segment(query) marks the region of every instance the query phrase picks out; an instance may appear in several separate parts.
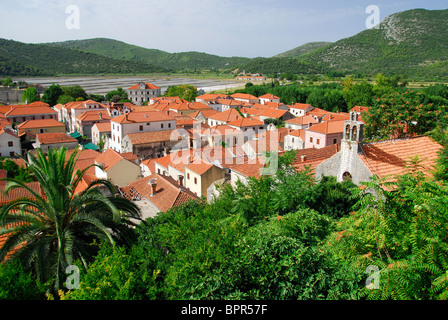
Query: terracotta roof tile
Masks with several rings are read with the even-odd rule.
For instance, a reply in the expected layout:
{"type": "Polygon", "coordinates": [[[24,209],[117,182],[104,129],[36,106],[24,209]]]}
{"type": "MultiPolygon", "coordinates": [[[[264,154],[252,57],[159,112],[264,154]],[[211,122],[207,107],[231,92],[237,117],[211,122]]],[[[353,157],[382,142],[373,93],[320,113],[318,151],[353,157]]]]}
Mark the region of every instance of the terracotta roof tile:
{"type": "MultiPolygon", "coordinates": [[[[145,89],[159,89],[161,88],[153,84],[149,83],[145,83],[145,89]]],[[[127,89],[131,90],[135,90],[139,89],[139,84],[136,84],[134,85],[127,89]]]]}
{"type": "Polygon", "coordinates": [[[59,127],[64,127],[65,129],[65,124],[61,122],[54,119],[40,119],[36,120],[28,120],[19,124],[16,128],[23,129],[38,128],[59,127]]]}
{"type": "Polygon", "coordinates": [[[221,121],[225,122],[229,122],[237,120],[243,117],[238,113],[238,111],[232,108],[225,111],[209,116],[209,119],[221,121]]]}
{"type": "Polygon", "coordinates": [[[314,118],[315,117],[309,115],[305,115],[305,116],[295,118],[285,121],[286,123],[299,125],[303,125],[316,124],[320,122],[314,118]]]}
{"type": "Polygon", "coordinates": [[[158,174],[152,174],[152,175],[145,177],[131,183],[127,186],[119,189],[123,195],[123,196],[131,200],[146,198],[146,199],[154,204],[160,211],[164,212],[172,208],[180,205],[190,200],[198,200],[199,198],[194,194],[192,192],[181,186],[172,178],[167,176],[163,176],[158,174]],[[149,183],[152,179],[156,179],[156,191],[154,195],[151,195],[151,188],[149,183]]]}
{"type": "Polygon", "coordinates": [[[234,93],[236,94],[232,94],[231,97],[237,99],[250,99],[250,100],[254,99],[258,100],[259,99],[255,96],[250,94],[240,93],[234,93]]]}
{"type": "Polygon", "coordinates": [[[280,98],[272,94],[265,94],[259,97],[260,98],[273,100],[271,99],[280,99],[280,98]]]}
{"type": "Polygon", "coordinates": [[[21,107],[16,107],[9,111],[5,113],[5,116],[11,117],[18,116],[30,115],[43,114],[57,114],[57,111],[49,107],[43,106],[31,106],[33,107],[25,106],[19,106],[21,107]]]}
{"type": "Polygon", "coordinates": [[[264,125],[264,122],[261,121],[253,118],[254,117],[249,117],[247,118],[240,118],[234,121],[228,122],[228,125],[231,126],[240,127],[238,128],[247,127],[264,125]]]}
{"type": "Polygon", "coordinates": [[[77,142],[77,140],[69,135],[68,134],[59,132],[54,132],[56,133],[40,133],[36,135],[36,140],[37,140],[42,144],[47,144],[64,143],[77,142]]]}
{"type": "Polygon", "coordinates": [[[376,175],[382,179],[389,175],[400,175],[405,173],[405,163],[415,156],[418,155],[422,161],[423,171],[425,175],[429,175],[434,168],[438,158],[438,153],[442,148],[442,146],[428,137],[424,136],[400,140],[391,140],[367,144],[364,144],[362,148],[362,154],[358,155],[365,164],[372,174],[376,175]]]}
{"type": "Polygon", "coordinates": [[[345,120],[336,120],[334,121],[327,121],[312,125],[312,126],[305,130],[309,131],[317,132],[325,134],[330,134],[343,133],[344,130],[345,120]]]}
{"type": "Polygon", "coordinates": [[[129,139],[133,145],[153,143],[166,141],[170,141],[173,139],[178,140],[178,138],[181,138],[181,132],[177,129],[172,130],[156,131],[151,132],[147,132],[131,133],[127,135],[129,139]]]}
{"type": "Polygon", "coordinates": [[[97,128],[99,132],[111,132],[111,125],[110,121],[107,122],[97,123],[92,126],[97,128]]]}
{"type": "Polygon", "coordinates": [[[297,109],[304,110],[311,107],[312,109],[313,107],[313,106],[309,104],[299,103],[295,103],[289,107],[292,108],[297,109]]]}
{"type": "Polygon", "coordinates": [[[293,163],[293,167],[298,171],[305,169],[305,166],[310,166],[312,170],[318,165],[335,154],[340,151],[341,147],[341,143],[335,144],[322,148],[308,148],[304,149],[296,150],[296,157],[293,163]]]}
{"type": "Polygon", "coordinates": [[[123,115],[122,115],[112,119],[111,121],[119,123],[140,123],[160,121],[167,121],[174,120],[174,118],[170,116],[169,116],[164,112],[159,111],[139,112],[134,112],[136,111],[123,115]]]}
{"type": "Polygon", "coordinates": [[[95,159],[95,163],[98,164],[104,164],[103,171],[108,171],[122,160],[124,160],[124,159],[119,153],[112,149],[110,147],[96,158],[95,159]]]}

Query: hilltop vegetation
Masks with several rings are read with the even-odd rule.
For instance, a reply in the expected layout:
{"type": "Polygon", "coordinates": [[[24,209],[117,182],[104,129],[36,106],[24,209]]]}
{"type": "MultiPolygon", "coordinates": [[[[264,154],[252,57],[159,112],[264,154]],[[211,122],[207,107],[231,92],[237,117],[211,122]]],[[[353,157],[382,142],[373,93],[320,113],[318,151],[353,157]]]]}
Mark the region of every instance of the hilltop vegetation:
{"type": "Polygon", "coordinates": [[[111,39],[99,38],[78,40],[50,43],[48,45],[65,48],[74,49],[101,55],[116,59],[121,59],[146,63],[156,65],[163,68],[178,70],[198,70],[221,69],[230,69],[240,65],[250,60],[249,58],[241,57],[222,57],[201,52],[189,52],[171,53],[161,50],[144,48],[119,41],[111,39]]]}
{"type": "Polygon", "coordinates": [[[293,57],[297,58],[321,48],[325,47],[331,44],[331,42],[310,42],[287,51],[276,55],[273,57],[293,57]]]}
{"type": "Polygon", "coordinates": [[[0,39],[0,76],[41,76],[43,75],[48,76],[78,74],[132,74],[147,73],[166,72],[168,69],[136,61],[130,61],[115,59],[91,53],[83,52],[64,48],[60,48],[39,44],[27,44],[11,40],[0,39]]]}
{"type": "Polygon", "coordinates": [[[430,75],[448,76],[448,70],[446,62],[448,58],[448,39],[446,35],[448,31],[448,10],[436,10],[432,11],[420,9],[416,9],[394,14],[385,18],[376,28],[365,30],[351,37],[343,39],[302,57],[307,63],[322,63],[329,67],[349,73],[357,73],[374,74],[379,73],[415,75],[419,76],[430,75]]]}

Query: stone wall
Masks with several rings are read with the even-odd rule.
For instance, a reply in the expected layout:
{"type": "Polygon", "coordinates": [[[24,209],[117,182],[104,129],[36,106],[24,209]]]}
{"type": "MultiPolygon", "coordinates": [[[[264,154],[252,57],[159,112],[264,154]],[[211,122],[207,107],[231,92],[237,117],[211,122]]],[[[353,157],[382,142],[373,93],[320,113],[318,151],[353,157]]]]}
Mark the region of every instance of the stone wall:
{"type": "Polygon", "coordinates": [[[12,104],[20,104],[22,103],[21,98],[23,94],[24,90],[20,90],[7,87],[0,87],[0,103],[5,104],[5,103],[12,104]]]}

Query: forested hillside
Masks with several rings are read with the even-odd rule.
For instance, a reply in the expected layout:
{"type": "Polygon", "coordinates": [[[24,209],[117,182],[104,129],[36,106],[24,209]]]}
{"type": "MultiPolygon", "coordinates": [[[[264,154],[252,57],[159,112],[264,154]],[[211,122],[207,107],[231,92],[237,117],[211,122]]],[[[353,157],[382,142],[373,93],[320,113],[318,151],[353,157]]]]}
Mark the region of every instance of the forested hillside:
{"type": "Polygon", "coordinates": [[[150,49],[137,46],[111,39],[99,38],[93,38],[95,39],[78,40],[50,43],[48,45],[65,48],[76,49],[81,51],[94,53],[116,59],[121,59],[141,62],[156,65],[168,69],[185,70],[224,69],[230,69],[247,62],[250,58],[240,57],[225,57],[199,52],[187,52],[171,53],[156,49],[150,49]]]}
{"type": "Polygon", "coordinates": [[[0,76],[27,76],[44,75],[48,76],[78,74],[126,74],[149,73],[163,72],[168,71],[164,68],[136,61],[130,61],[115,59],[95,54],[70,49],[53,47],[39,44],[27,44],[11,40],[0,39],[0,76]]]}

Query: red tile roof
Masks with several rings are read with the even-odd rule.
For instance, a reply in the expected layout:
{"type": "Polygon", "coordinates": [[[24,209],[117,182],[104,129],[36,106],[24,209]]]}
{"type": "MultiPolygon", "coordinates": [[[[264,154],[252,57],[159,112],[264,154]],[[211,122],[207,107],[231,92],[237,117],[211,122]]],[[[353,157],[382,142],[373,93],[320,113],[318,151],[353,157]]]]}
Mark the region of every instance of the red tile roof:
{"type": "Polygon", "coordinates": [[[197,160],[193,162],[185,166],[185,167],[194,172],[200,175],[204,174],[206,172],[211,169],[214,165],[201,160],[197,160]]]}
{"type": "Polygon", "coordinates": [[[400,140],[390,140],[362,145],[362,152],[359,156],[371,173],[381,178],[384,178],[389,175],[400,175],[405,173],[405,164],[412,158],[417,155],[423,160],[421,164],[423,173],[428,176],[434,168],[438,157],[438,153],[443,147],[429,137],[424,136],[400,140]]]}
{"type": "Polygon", "coordinates": [[[42,144],[47,144],[64,143],[77,142],[77,140],[69,135],[68,134],[59,132],[54,132],[56,133],[40,133],[36,135],[36,140],[37,140],[42,144]]]}
{"type": "Polygon", "coordinates": [[[5,113],[5,116],[11,117],[18,116],[34,115],[47,114],[57,114],[57,111],[56,111],[49,107],[43,106],[19,106],[21,107],[16,107],[9,111],[5,113]]]}
{"type": "Polygon", "coordinates": [[[94,124],[94,128],[96,126],[99,132],[111,132],[111,125],[110,120],[109,122],[105,122],[99,123],[94,124]]]}
{"type": "MultiPolygon", "coordinates": [[[[145,89],[159,89],[161,88],[153,84],[149,83],[145,83],[145,89]]],[[[135,90],[139,89],[139,84],[136,84],[134,85],[127,89],[131,90],[135,90]]]]}
{"type": "Polygon", "coordinates": [[[341,147],[341,143],[335,144],[322,148],[316,149],[318,148],[309,148],[298,150],[296,150],[296,157],[293,163],[293,167],[298,171],[303,170],[308,166],[313,170],[316,166],[340,151],[341,147]]]}
{"type": "Polygon", "coordinates": [[[312,109],[313,107],[313,106],[309,104],[299,103],[295,103],[289,107],[292,108],[297,109],[304,110],[311,107],[312,109]]]}
{"type": "Polygon", "coordinates": [[[249,118],[240,118],[234,121],[233,121],[226,123],[230,126],[233,126],[241,128],[243,127],[247,127],[264,125],[264,122],[257,120],[252,117],[247,117],[249,118]]]}
{"type": "Polygon", "coordinates": [[[121,161],[124,160],[124,157],[114,150],[110,148],[109,148],[97,157],[94,160],[96,164],[103,165],[103,170],[107,172],[109,170],[112,168],[121,161]]]}
{"type": "Polygon", "coordinates": [[[362,112],[368,112],[369,108],[370,107],[362,106],[355,106],[349,111],[362,112]]]}
{"type": "Polygon", "coordinates": [[[232,94],[231,97],[237,99],[244,99],[253,100],[253,99],[257,100],[259,99],[255,96],[250,94],[240,93],[234,93],[236,94],[232,94]]]}
{"type": "Polygon", "coordinates": [[[280,99],[280,98],[272,94],[266,94],[259,97],[260,98],[273,100],[274,99],[280,99]]]}
{"type": "Polygon", "coordinates": [[[303,125],[316,124],[320,122],[314,118],[315,117],[309,115],[305,115],[305,116],[295,118],[288,120],[285,121],[286,123],[298,125],[303,125]]]}
{"type": "Polygon", "coordinates": [[[152,175],[145,177],[131,183],[127,186],[119,189],[123,196],[131,200],[139,200],[144,198],[151,202],[162,212],[164,212],[172,208],[179,206],[184,203],[191,200],[197,200],[199,199],[195,194],[178,184],[173,178],[156,174],[152,174],[152,175]],[[149,182],[155,178],[156,187],[156,191],[154,195],[151,195],[151,189],[149,182]]]}
{"type": "Polygon", "coordinates": [[[65,124],[61,122],[54,119],[40,119],[36,120],[28,120],[19,124],[17,127],[19,129],[44,128],[53,127],[64,127],[65,129],[65,124]]]}
{"type": "Polygon", "coordinates": [[[242,117],[238,111],[232,108],[225,111],[209,116],[209,119],[216,120],[224,122],[228,122],[237,120],[241,118],[243,118],[242,117]]]}
{"type": "Polygon", "coordinates": [[[151,111],[147,112],[131,112],[127,114],[123,115],[117,117],[112,119],[111,121],[123,124],[124,123],[140,123],[160,121],[167,121],[174,120],[174,118],[170,116],[168,116],[165,112],[157,111],[151,111]]]}
{"type": "Polygon", "coordinates": [[[111,120],[112,117],[110,116],[108,111],[106,110],[89,110],[82,113],[76,117],[78,120],[87,122],[92,121],[101,121],[111,120]]]}
{"type": "Polygon", "coordinates": [[[327,121],[312,125],[312,126],[305,130],[309,131],[317,132],[325,134],[330,134],[343,133],[344,129],[345,120],[336,120],[334,121],[327,121]]]}
{"type": "Polygon", "coordinates": [[[170,141],[173,139],[176,141],[182,136],[177,128],[172,130],[157,131],[151,132],[147,132],[131,133],[127,135],[129,139],[133,145],[146,144],[155,143],[159,142],[170,141]]]}

